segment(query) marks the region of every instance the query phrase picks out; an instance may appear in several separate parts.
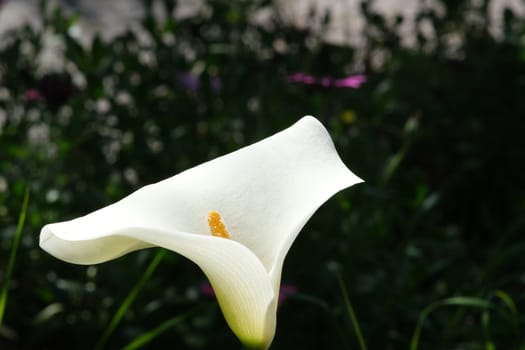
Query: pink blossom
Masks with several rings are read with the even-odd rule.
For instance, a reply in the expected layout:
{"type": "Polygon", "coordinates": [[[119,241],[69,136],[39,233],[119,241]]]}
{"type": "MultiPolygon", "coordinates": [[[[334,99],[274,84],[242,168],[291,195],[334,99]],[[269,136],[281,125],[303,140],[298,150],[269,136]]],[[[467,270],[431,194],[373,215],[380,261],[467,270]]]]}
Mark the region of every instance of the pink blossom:
{"type": "Polygon", "coordinates": [[[24,97],[26,101],[31,102],[31,101],[35,101],[43,99],[43,95],[42,94],[38,89],[33,88],[26,90],[26,92],[24,93],[24,97]]]}
{"type": "Polygon", "coordinates": [[[320,79],[319,82],[322,86],[327,87],[331,85],[332,85],[332,81],[334,80],[328,77],[324,77],[320,79]]]}
{"type": "Polygon", "coordinates": [[[366,76],[361,74],[348,76],[343,78],[324,77],[318,78],[304,73],[298,72],[289,75],[285,78],[287,82],[292,83],[299,83],[309,85],[319,85],[325,87],[351,88],[355,89],[360,87],[367,80],[366,76]]]}
{"type": "Polygon", "coordinates": [[[211,285],[207,282],[202,282],[200,285],[199,289],[201,294],[202,295],[208,298],[214,299],[215,298],[215,294],[213,289],[211,285]]]}
{"type": "Polygon", "coordinates": [[[302,73],[295,73],[286,77],[287,82],[295,83],[314,84],[316,79],[312,76],[302,73]]]}
{"type": "Polygon", "coordinates": [[[282,305],[288,298],[296,294],[297,292],[297,288],[295,285],[283,283],[281,286],[279,293],[278,301],[278,305],[282,305]]]}
{"type": "Polygon", "coordinates": [[[362,75],[352,75],[354,76],[349,76],[341,79],[337,79],[333,80],[333,86],[337,87],[341,87],[358,88],[367,80],[366,76],[362,75]]]}

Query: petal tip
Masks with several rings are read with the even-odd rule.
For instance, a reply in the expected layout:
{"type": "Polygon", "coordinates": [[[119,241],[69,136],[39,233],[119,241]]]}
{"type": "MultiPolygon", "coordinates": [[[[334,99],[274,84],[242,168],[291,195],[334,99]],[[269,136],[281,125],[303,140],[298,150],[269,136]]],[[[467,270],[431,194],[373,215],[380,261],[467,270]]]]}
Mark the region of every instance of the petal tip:
{"type": "Polygon", "coordinates": [[[309,123],[313,123],[322,125],[322,123],[315,117],[311,115],[306,115],[302,117],[298,122],[309,123]]]}
{"type": "Polygon", "coordinates": [[[46,225],[40,230],[39,243],[40,247],[44,248],[46,242],[51,238],[52,234],[50,230],[48,229],[48,225],[46,225]]]}
{"type": "Polygon", "coordinates": [[[365,183],[366,181],[358,176],[354,174],[355,176],[354,185],[362,183],[365,183]]]}

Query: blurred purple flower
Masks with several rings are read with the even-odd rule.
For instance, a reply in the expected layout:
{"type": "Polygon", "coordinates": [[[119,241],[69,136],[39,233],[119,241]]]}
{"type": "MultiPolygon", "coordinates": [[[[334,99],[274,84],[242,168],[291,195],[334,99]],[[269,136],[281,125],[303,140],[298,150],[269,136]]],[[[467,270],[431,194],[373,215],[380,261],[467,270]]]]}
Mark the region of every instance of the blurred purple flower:
{"type": "Polygon", "coordinates": [[[220,79],[218,76],[214,76],[212,77],[210,82],[211,88],[213,92],[217,92],[221,90],[222,84],[220,79]]]}
{"type": "MultiPolygon", "coordinates": [[[[283,283],[280,288],[278,300],[278,306],[282,305],[286,300],[297,293],[297,288],[295,285],[283,283]]],[[[203,296],[207,298],[216,299],[214,291],[211,285],[207,282],[202,282],[199,287],[200,293],[203,296]]]]}
{"type": "Polygon", "coordinates": [[[207,282],[202,282],[199,287],[200,293],[202,295],[205,297],[212,299],[216,298],[215,297],[215,293],[211,285],[207,282]]]}
{"type": "Polygon", "coordinates": [[[283,283],[281,286],[279,293],[278,301],[278,305],[281,305],[289,298],[297,293],[297,288],[295,285],[283,283]]]}
{"type": "Polygon", "coordinates": [[[287,76],[286,79],[289,82],[294,83],[313,84],[316,82],[316,79],[312,76],[302,73],[294,73],[292,74],[287,76]]]}
{"type": "Polygon", "coordinates": [[[190,73],[181,72],[177,73],[176,78],[177,82],[183,87],[191,91],[197,91],[200,87],[200,81],[198,77],[190,73]]]}
{"type": "MultiPolygon", "coordinates": [[[[190,73],[184,72],[180,72],[176,74],[176,79],[179,85],[193,92],[195,92],[201,88],[201,82],[198,76],[190,73]]],[[[221,79],[217,76],[210,76],[210,85],[212,92],[216,92],[220,91],[221,87],[221,79]]]]}
{"type": "Polygon", "coordinates": [[[35,101],[43,99],[43,96],[39,89],[32,88],[27,90],[26,90],[24,94],[24,99],[29,102],[35,101]]]}
{"type": "Polygon", "coordinates": [[[338,87],[358,88],[367,81],[367,79],[365,75],[352,75],[354,76],[350,76],[340,79],[336,79],[332,81],[333,86],[338,87]]]}
{"type": "Polygon", "coordinates": [[[36,86],[30,89],[25,92],[25,99],[28,101],[44,100],[49,107],[56,108],[68,102],[69,98],[79,92],[79,89],[75,86],[71,80],[71,77],[66,74],[58,73],[50,73],[45,75],[36,82],[36,86]]]}
{"type": "Polygon", "coordinates": [[[342,78],[325,77],[319,78],[303,73],[298,72],[289,75],[285,78],[287,82],[292,83],[299,83],[309,85],[319,85],[325,87],[352,88],[356,89],[360,87],[367,79],[365,75],[353,75],[342,78]]]}

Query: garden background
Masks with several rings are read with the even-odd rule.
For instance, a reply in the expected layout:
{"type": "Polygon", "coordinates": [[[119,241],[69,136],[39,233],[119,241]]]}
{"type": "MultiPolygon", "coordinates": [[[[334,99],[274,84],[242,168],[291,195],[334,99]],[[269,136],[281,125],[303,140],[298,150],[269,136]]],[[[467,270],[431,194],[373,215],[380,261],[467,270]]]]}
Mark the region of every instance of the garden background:
{"type": "MultiPolygon", "coordinates": [[[[288,296],[279,308],[277,333],[271,349],[525,349],[525,19],[505,9],[499,37],[490,32],[489,1],[438,0],[439,7],[421,5],[416,12],[413,42],[407,46],[401,34],[403,18],[383,18],[366,1],[359,7],[366,21],[359,34],[362,46],[325,41],[324,29],[329,28],[331,14],[311,11],[311,26],[297,26],[285,20],[270,1],[209,1],[204,10],[187,17],[158,16],[147,0],[140,24],[106,41],[96,36],[89,44],[78,38],[77,15],[41,3],[42,28],[26,26],[2,37],[0,45],[0,288],[0,349],[167,349],[239,349],[240,345],[227,326],[199,268],[176,254],[155,249],[132,253],[109,263],[89,267],[66,264],[41,251],[37,241],[42,225],[79,216],[120,199],[140,187],[269,136],[308,114],[318,117],[328,129],[344,162],[366,182],[336,195],[316,213],[295,242],[284,265],[283,278],[288,296]],[[305,83],[289,78],[294,72],[334,80],[363,73],[368,80],[357,88],[305,83]],[[59,69],[45,70],[40,65],[42,48],[50,38],[64,54],[59,69]],[[262,8],[267,14],[263,22],[254,19],[262,8]]],[[[177,2],[164,0],[156,4],[170,14],[177,2]]]]}

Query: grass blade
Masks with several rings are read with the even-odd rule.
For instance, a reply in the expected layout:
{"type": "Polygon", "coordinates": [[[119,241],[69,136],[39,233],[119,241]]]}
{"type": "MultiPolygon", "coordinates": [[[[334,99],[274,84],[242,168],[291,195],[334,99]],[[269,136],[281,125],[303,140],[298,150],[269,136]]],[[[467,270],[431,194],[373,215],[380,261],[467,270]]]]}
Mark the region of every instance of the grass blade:
{"type": "Polygon", "coordinates": [[[184,321],[198,310],[201,308],[196,308],[184,314],[172,318],[160,324],[160,325],[136,338],[123,348],[123,350],[133,350],[138,349],[143,346],[150,342],[171,328],[184,321]]]}
{"type": "Polygon", "coordinates": [[[16,230],[15,233],[6,270],[5,279],[2,288],[0,292],[0,327],[1,327],[6,306],[9,286],[14,266],[16,259],[18,248],[20,244],[22,232],[25,222],[28,206],[30,194],[29,185],[25,191],[21,210],[20,212],[16,230]]]}
{"type": "Polygon", "coordinates": [[[345,349],[350,350],[351,347],[346,337],[346,333],[341,328],[336,316],[333,311],[330,307],[328,303],[323,300],[313,296],[301,293],[297,293],[292,296],[293,299],[313,305],[320,308],[329,318],[335,332],[340,338],[340,349],[345,349]]]}
{"type": "Polygon", "coordinates": [[[97,343],[95,347],[96,350],[102,350],[107,340],[116,328],[124,316],[139,293],[150,278],[153,273],[167,252],[163,249],[158,251],[144,272],[139,280],[133,288],[126,297],[122,303],[113,316],[109,324],[106,328],[103,334],[97,343]]]}
{"type": "Polygon", "coordinates": [[[416,328],[412,337],[410,344],[410,350],[417,350],[422,329],[425,321],[431,312],[443,306],[456,306],[471,307],[480,308],[484,310],[492,309],[492,304],[484,299],[472,297],[452,297],[446,299],[440,300],[433,303],[426,307],[421,313],[417,323],[416,328]]]}
{"type": "Polygon", "coordinates": [[[511,297],[505,292],[502,290],[497,290],[493,292],[493,295],[501,300],[506,306],[511,313],[514,318],[516,323],[517,323],[518,314],[517,307],[515,303],[511,297]]]}
{"type": "Polygon", "coordinates": [[[351,320],[359,345],[361,350],[367,350],[367,346],[365,342],[354,310],[352,305],[345,285],[341,275],[338,269],[335,269],[336,274],[338,279],[344,300],[346,305],[347,311],[351,320]]]}

